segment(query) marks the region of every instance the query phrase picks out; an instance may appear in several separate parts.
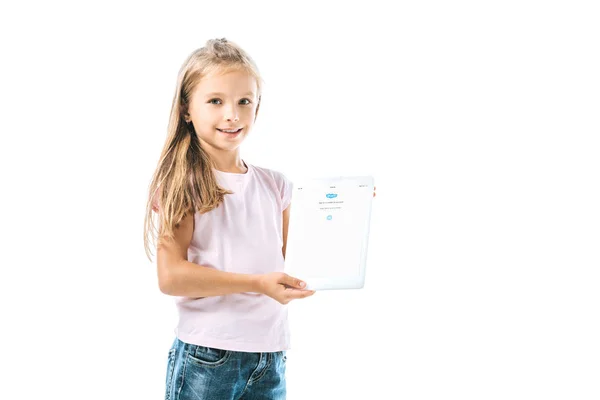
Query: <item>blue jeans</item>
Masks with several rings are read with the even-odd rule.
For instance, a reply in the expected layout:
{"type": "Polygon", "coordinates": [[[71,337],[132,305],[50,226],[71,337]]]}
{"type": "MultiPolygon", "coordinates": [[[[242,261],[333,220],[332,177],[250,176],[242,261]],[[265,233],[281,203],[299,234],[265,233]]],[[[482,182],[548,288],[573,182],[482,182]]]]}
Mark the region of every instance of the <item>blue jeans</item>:
{"type": "Polygon", "coordinates": [[[285,379],[286,357],[286,352],[253,353],[224,350],[194,345],[183,342],[176,337],[169,352],[167,372],[165,400],[172,400],[274,400],[281,400],[286,398],[286,383],[285,379]]]}

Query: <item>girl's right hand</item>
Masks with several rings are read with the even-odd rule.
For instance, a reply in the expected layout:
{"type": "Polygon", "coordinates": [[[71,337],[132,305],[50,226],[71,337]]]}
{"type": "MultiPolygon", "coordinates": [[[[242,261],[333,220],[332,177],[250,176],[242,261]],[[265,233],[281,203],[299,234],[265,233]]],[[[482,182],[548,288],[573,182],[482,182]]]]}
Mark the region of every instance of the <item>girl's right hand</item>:
{"type": "Polygon", "coordinates": [[[316,291],[303,289],[305,283],[298,279],[281,272],[273,272],[271,273],[263,274],[259,275],[259,287],[260,293],[264,294],[274,299],[282,304],[286,304],[295,299],[299,299],[308,297],[314,294],[316,291]]]}

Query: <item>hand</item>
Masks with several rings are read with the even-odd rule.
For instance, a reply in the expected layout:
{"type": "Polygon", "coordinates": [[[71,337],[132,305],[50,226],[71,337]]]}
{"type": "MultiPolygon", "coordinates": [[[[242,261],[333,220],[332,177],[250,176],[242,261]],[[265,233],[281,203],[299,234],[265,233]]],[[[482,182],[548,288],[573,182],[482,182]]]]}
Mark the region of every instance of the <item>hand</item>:
{"type": "Polygon", "coordinates": [[[288,304],[291,300],[305,298],[313,295],[316,291],[302,289],[304,282],[298,279],[281,272],[272,272],[274,273],[263,274],[259,275],[259,287],[260,293],[267,295],[282,304],[288,304]]]}

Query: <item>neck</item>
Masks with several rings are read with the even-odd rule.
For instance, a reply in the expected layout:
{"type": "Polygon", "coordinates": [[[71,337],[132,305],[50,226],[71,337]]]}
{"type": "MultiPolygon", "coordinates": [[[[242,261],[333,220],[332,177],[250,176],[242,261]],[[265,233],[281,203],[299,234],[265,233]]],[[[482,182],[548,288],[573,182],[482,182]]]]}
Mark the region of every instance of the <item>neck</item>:
{"type": "Polygon", "coordinates": [[[230,152],[223,154],[210,154],[211,158],[213,161],[216,169],[223,172],[236,173],[247,173],[247,168],[244,164],[238,151],[236,151],[231,153],[230,152]]]}

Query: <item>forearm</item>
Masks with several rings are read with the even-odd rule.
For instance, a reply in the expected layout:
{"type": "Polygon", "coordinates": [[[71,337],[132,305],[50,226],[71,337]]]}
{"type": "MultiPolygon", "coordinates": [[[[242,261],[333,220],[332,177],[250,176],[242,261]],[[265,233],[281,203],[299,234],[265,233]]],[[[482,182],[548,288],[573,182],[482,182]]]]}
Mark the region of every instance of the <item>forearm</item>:
{"type": "Polygon", "coordinates": [[[174,296],[193,297],[203,297],[218,296],[236,293],[250,292],[261,293],[261,286],[258,274],[246,274],[226,272],[203,266],[184,260],[175,263],[169,269],[169,275],[167,280],[167,284],[163,291],[166,294],[174,296]]]}

